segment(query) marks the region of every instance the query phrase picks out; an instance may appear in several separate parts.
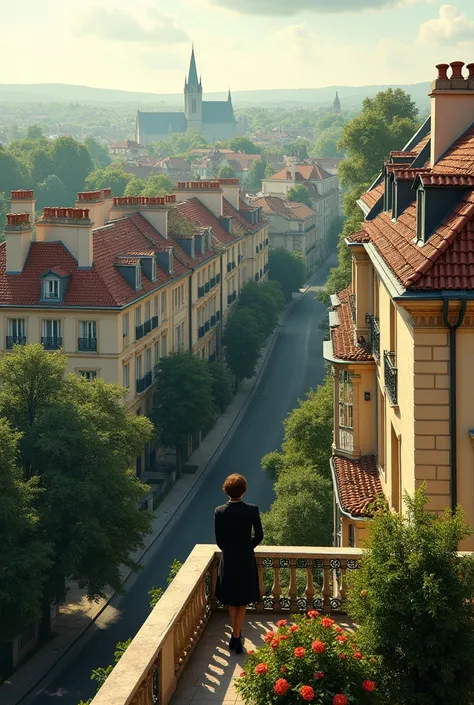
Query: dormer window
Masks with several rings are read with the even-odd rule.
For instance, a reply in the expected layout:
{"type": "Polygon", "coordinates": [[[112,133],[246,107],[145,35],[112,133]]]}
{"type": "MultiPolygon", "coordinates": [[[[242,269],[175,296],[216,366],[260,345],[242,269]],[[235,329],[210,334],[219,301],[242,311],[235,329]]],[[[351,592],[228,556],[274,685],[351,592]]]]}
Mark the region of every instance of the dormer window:
{"type": "Polygon", "coordinates": [[[45,299],[59,300],[60,296],[60,283],[59,279],[51,279],[53,278],[44,280],[44,290],[43,295],[45,299]]]}
{"type": "Polygon", "coordinates": [[[424,242],[425,240],[426,207],[426,193],[423,188],[418,188],[417,191],[417,240],[424,242]]]}
{"type": "Polygon", "coordinates": [[[141,268],[139,264],[138,263],[135,269],[135,289],[138,290],[142,288],[141,277],[141,268]]]}
{"type": "Polygon", "coordinates": [[[156,259],[154,256],[152,259],[152,280],[153,282],[156,281],[157,277],[157,272],[156,259]]]}

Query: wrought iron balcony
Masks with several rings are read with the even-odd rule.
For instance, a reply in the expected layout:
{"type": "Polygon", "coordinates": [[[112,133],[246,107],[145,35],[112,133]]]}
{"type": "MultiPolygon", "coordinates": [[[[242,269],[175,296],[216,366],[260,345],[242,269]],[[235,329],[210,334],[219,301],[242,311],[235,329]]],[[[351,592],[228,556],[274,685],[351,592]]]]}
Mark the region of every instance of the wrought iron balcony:
{"type": "Polygon", "coordinates": [[[268,263],[264,265],[264,272],[268,272],[269,270],[269,265],[268,263]]]}
{"type": "Polygon", "coordinates": [[[142,393],[152,384],[153,379],[153,375],[152,371],[148,371],[143,377],[136,379],[136,390],[137,394],[142,393]]]}
{"type": "Polygon", "coordinates": [[[261,251],[263,247],[263,243],[260,243],[259,246],[259,250],[261,251]]]}
{"type": "Polygon", "coordinates": [[[390,399],[392,405],[398,405],[398,369],[396,365],[396,356],[394,352],[388,351],[384,351],[384,383],[385,389],[390,399]]]}
{"type": "Polygon", "coordinates": [[[78,338],[78,350],[81,352],[97,352],[97,338],[78,338]]]}
{"type": "Polygon", "coordinates": [[[152,329],[156,329],[158,327],[159,323],[159,317],[157,316],[153,316],[151,320],[152,322],[152,329]]]}
{"type": "Polygon", "coordinates": [[[198,298],[202,298],[204,295],[204,286],[202,286],[198,288],[198,298]]]}
{"type": "Polygon", "coordinates": [[[150,333],[152,329],[152,323],[151,319],[147,319],[149,320],[145,321],[143,327],[144,331],[144,335],[146,335],[150,333]]]}
{"type": "Polygon", "coordinates": [[[204,292],[207,293],[210,291],[210,283],[209,281],[204,284],[204,292]]]}
{"type": "Polygon", "coordinates": [[[216,318],[217,322],[219,322],[221,317],[221,314],[219,309],[216,313],[216,318]]]}
{"type": "Polygon", "coordinates": [[[239,265],[244,259],[244,256],[240,254],[239,256],[238,254],[238,261],[239,265]]]}
{"type": "Polygon", "coordinates": [[[350,294],[349,299],[350,306],[351,310],[352,319],[355,324],[356,320],[356,295],[354,294],[350,294]]]}
{"type": "MultiPolygon", "coordinates": [[[[179,703],[201,702],[222,705],[226,702],[236,702],[234,680],[236,664],[244,668],[245,656],[231,658],[224,644],[229,638],[227,610],[215,600],[215,590],[220,552],[210,545],[197,545],[194,549],[92,701],[92,705],[168,705],[174,695],[179,703]],[[219,671],[209,671],[207,664],[218,661],[219,671]],[[187,666],[193,671],[192,679],[187,677],[187,666]],[[200,664],[203,670],[201,679],[198,671],[200,664]]],[[[278,620],[313,608],[332,616],[346,628],[354,628],[346,616],[347,574],[358,567],[363,552],[357,548],[309,548],[272,546],[256,548],[258,575],[263,597],[260,602],[249,607],[245,630],[246,646],[253,649],[262,645],[262,636],[278,620]]]]}
{"type": "Polygon", "coordinates": [[[207,320],[204,325],[205,332],[208,332],[210,328],[210,322],[211,321],[207,320]]]}
{"type": "Polygon", "coordinates": [[[200,326],[198,330],[198,337],[199,339],[203,337],[205,334],[205,330],[204,326],[200,326]]]}
{"type": "Polygon", "coordinates": [[[220,283],[221,279],[221,277],[220,273],[217,273],[216,276],[216,284],[220,283]]]}
{"type": "Polygon", "coordinates": [[[258,245],[256,245],[255,250],[257,254],[259,250],[259,249],[258,245]]]}
{"type": "Polygon", "coordinates": [[[6,349],[12,349],[16,345],[25,345],[26,343],[26,336],[6,336],[6,349]]]}
{"type": "Polygon", "coordinates": [[[46,350],[56,350],[62,347],[62,337],[41,337],[41,343],[46,350]]]}
{"type": "Polygon", "coordinates": [[[235,261],[232,261],[231,266],[232,271],[236,266],[236,265],[235,261]]]}
{"type": "Polygon", "coordinates": [[[152,385],[153,379],[153,374],[151,370],[145,374],[145,388],[147,388],[152,385]]]}
{"type": "Polygon", "coordinates": [[[210,280],[210,287],[211,289],[215,287],[216,285],[216,277],[212,277],[210,280]]]}
{"type": "Polygon", "coordinates": [[[233,263],[229,262],[227,264],[227,272],[230,272],[232,269],[232,264],[233,263]]]}
{"type": "Polygon", "coordinates": [[[214,327],[216,325],[217,319],[216,320],[216,315],[212,315],[210,319],[210,323],[211,327],[214,327]]]}
{"type": "Polygon", "coordinates": [[[137,326],[136,327],[136,340],[137,340],[141,339],[144,335],[144,325],[142,324],[137,326]]]}
{"type": "Polygon", "coordinates": [[[232,294],[232,301],[235,301],[237,297],[237,293],[234,289],[234,292],[232,294]]]}
{"type": "Polygon", "coordinates": [[[370,342],[371,350],[372,354],[377,361],[380,359],[380,334],[379,323],[378,318],[370,314],[366,314],[366,322],[370,332],[370,342]]]}

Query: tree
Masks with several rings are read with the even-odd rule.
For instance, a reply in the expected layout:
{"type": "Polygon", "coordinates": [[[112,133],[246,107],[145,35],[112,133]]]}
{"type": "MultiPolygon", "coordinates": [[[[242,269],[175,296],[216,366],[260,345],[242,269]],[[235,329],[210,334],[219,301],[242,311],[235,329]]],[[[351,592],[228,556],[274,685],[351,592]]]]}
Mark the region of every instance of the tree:
{"type": "Polygon", "coordinates": [[[37,195],[37,206],[39,210],[49,206],[65,206],[69,205],[66,189],[62,181],[55,175],[51,173],[42,183],[38,183],[36,191],[37,195]]]}
{"type": "Polygon", "coordinates": [[[306,188],[303,184],[298,184],[288,189],[287,196],[287,200],[292,201],[298,202],[306,205],[311,208],[311,201],[308,192],[306,188]]]}
{"type": "Polygon", "coordinates": [[[159,361],[156,382],[159,392],[155,396],[152,417],[155,424],[157,436],[161,444],[175,448],[177,469],[180,471],[184,458],[185,449],[189,436],[200,432],[209,426],[213,418],[214,408],[212,393],[213,380],[207,362],[187,351],[172,353],[159,361]]]}
{"type": "Polygon", "coordinates": [[[245,284],[240,293],[238,307],[250,310],[257,320],[262,333],[262,340],[265,340],[270,333],[275,329],[278,321],[278,314],[283,304],[282,300],[283,298],[281,290],[277,292],[272,285],[266,286],[267,282],[259,283],[251,281],[245,284]]]}
{"type": "Polygon", "coordinates": [[[2,489],[0,496],[0,535],[2,539],[0,543],[0,641],[12,638],[18,634],[25,625],[37,621],[41,614],[42,593],[50,563],[51,549],[47,541],[38,530],[39,517],[34,505],[38,498],[40,490],[37,480],[25,482],[17,465],[19,434],[13,431],[5,419],[0,419],[0,485],[2,489]]]}
{"type": "Polygon", "coordinates": [[[236,173],[232,167],[227,165],[221,166],[217,174],[217,178],[236,178],[236,173]]]}
{"type": "Polygon", "coordinates": [[[262,332],[253,312],[245,307],[239,307],[230,313],[226,322],[223,339],[226,361],[235,377],[235,389],[242,379],[252,377],[255,371],[256,365],[259,358],[262,341],[262,332]]]}
{"type": "Polygon", "coordinates": [[[30,183],[27,179],[26,171],[15,157],[8,152],[0,145],[0,193],[3,192],[8,194],[12,190],[24,188],[25,184],[30,183]]]}
{"type": "Polygon", "coordinates": [[[112,161],[106,146],[101,144],[91,136],[88,136],[84,141],[85,146],[87,149],[93,162],[95,168],[104,168],[111,164],[112,161]]]}
{"type": "Polygon", "coordinates": [[[266,545],[327,546],[332,544],[332,485],[330,481],[318,475],[310,465],[301,465],[296,462],[291,466],[286,466],[279,476],[274,488],[276,497],[268,512],[263,514],[262,519],[266,545]]]}
{"type": "Polygon", "coordinates": [[[26,137],[26,139],[31,140],[44,139],[44,136],[41,127],[37,125],[30,125],[27,130],[26,137]]]}
{"type": "Polygon", "coordinates": [[[311,143],[308,139],[299,137],[295,142],[285,145],[285,149],[286,153],[296,156],[298,160],[303,160],[308,159],[309,155],[309,150],[311,147],[311,143]]]}
{"type": "Polygon", "coordinates": [[[158,175],[153,175],[149,176],[140,195],[153,197],[172,193],[175,188],[175,184],[170,178],[163,174],[158,175]]]}
{"type": "Polygon", "coordinates": [[[215,407],[218,414],[223,413],[231,401],[233,396],[232,391],[232,382],[229,374],[224,365],[221,362],[215,361],[213,362],[209,362],[209,368],[212,378],[212,395],[215,407]]]}
{"type": "Polygon", "coordinates": [[[227,141],[225,144],[225,147],[234,151],[235,152],[242,152],[248,154],[258,154],[262,151],[258,146],[247,137],[243,136],[235,136],[227,141]]]}
{"type": "Polygon", "coordinates": [[[305,263],[302,254],[297,252],[290,252],[282,248],[270,249],[269,256],[269,280],[278,282],[280,285],[286,300],[289,301],[292,296],[292,292],[297,291],[304,285],[305,277],[305,263]]]}
{"type": "Polygon", "coordinates": [[[418,109],[410,94],[399,88],[395,89],[389,88],[387,90],[378,92],[374,98],[366,97],[363,102],[362,107],[362,111],[366,113],[371,112],[375,112],[384,118],[387,123],[391,123],[395,118],[406,119],[413,122],[418,118],[418,109]]]}
{"type": "Polygon", "coordinates": [[[42,594],[42,637],[46,639],[50,631],[50,604],[65,599],[67,581],[75,581],[91,600],[104,596],[106,586],[119,591],[121,587],[120,569],[123,564],[135,571],[138,566],[130,555],[141,546],[143,537],[150,529],[150,515],[137,509],[147,490],[135,476],[132,466],[137,455],[152,436],[152,426],[148,419],[128,414],[123,405],[124,391],[120,386],[105,384],[100,378],[91,383],[81,378],[64,376],[66,357],[61,353],[48,353],[39,345],[17,346],[12,354],[0,358],[0,414],[9,421],[14,431],[23,433],[20,443],[20,456],[26,479],[36,478],[42,490],[35,503],[42,531],[52,546],[52,562],[42,594]]]}
{"type": "Polygon", "coordinates": [[[103,169],[96,169],[87,176],[85,183],[85,189],[92,191],[98,190],[110,187],[114,196],[123,196],[126,187],[129,181],[133,178],[131,174],[125,172],[121,164],[116,162],[103,169]]]}
{"type": "Polygon", "coordinates": [[[146,180],[135,177],[132,177],[128,182],[125,188],[124,192],[124,196],[140,196],[145,188],[146,180]]]}
{"type": "Polygon", "coordinates": [[[426,508],[427,497],[423,487],[412,497],[405,495],[405,511],[403,515],[391,512],[386,503],[381,503],[369,528],[367,548],[358,570],[351,572],[349,599],[350,614],[359,623],[358,636],[362,648],[377,658],[379,690],[384,695],[384,701],[401,705],[452,703],[467,705],[473,702],[474,692],[474,632],[472,628],[472,597],[474,590],[474,563],[471,556],[457,556],[459,542],[471,533],[460,507],[452,514],[448,509],[442,518],[426,508]]]}
{"type": "Polygon", "coordinates": [[[71,201],[75,199],[77,192],[82,190],[86,179],[93,170],[93,164],[89,153],[85,146],[69,136],[64,136],[53,140],[50,148],[53,167],[53,173],[57,175],[64,184],[69,197],[71,201]]]}
{"type": "Polygon", "coordinates": [[[247,189],[251,191],[261,191],[262,185],[262,180],[267,175],[265,174],[267,165],[266,161],[262,158],[261,158],[254,161],[251,166],[249,170],[247,181],[247,189]]]}
{"type": "Polygon", "coordinates": [[[316,157],[339,157],[343,155],[338,148],[338,143],[342,135],[342,126],[334,125],[320,133],[314,144],[312,152],[316,157]]]}

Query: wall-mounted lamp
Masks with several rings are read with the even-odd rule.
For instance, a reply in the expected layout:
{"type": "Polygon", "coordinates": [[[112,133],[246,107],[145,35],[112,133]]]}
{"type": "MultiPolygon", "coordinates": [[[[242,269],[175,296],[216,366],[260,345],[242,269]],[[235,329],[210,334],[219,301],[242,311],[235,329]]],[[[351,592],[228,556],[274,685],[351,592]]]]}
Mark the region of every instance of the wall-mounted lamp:
{"type": "Polygon", "coordinates": [[[365,401],[370,401],[371,397],[371,396],[370,392],[366,392],[365,391],[364,396],[365,401]]]}

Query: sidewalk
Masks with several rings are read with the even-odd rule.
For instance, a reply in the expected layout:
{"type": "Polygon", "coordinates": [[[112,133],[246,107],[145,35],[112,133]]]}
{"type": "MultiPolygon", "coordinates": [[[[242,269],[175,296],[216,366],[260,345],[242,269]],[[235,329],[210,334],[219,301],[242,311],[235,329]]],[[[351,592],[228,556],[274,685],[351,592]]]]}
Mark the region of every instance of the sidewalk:
{"type": "MultiPolygon", "coordinates": [[[[143,547],[135,553],[134,560],[140,562],[154,543],[171,523],[178,511],[191,501],[200,486],[203,479],[209,474],[240,420],[257,388],[282,325],[291,309],[312,284],[307,283],[299,293],[293,295],[293,300],[285,308],[280,317],[279,323],[263,349],[254,377],[243,381],[227,410],[221,415],[198,449],[189,457],[188,464],[198,466],[198,470],[192,475],[185,475],[175,482],[154,513],[151,533],[145,537],[143,547]]],[[[0,686],[0,701],[2,705],[17,705],[53,668],[57,663],[74,645],[88,628],[96,621],[107,606],[114,594],[111,590],[105,598],[93,603],[88,601],[83,591],[73,585],[68,594],[69,602],[61,606],[60,614],[53,626],[55,637],[12,674],[12,676],[0,686]]],[[[122,571],[122,583],[132,574],[129,568],[122,571]]]]}

